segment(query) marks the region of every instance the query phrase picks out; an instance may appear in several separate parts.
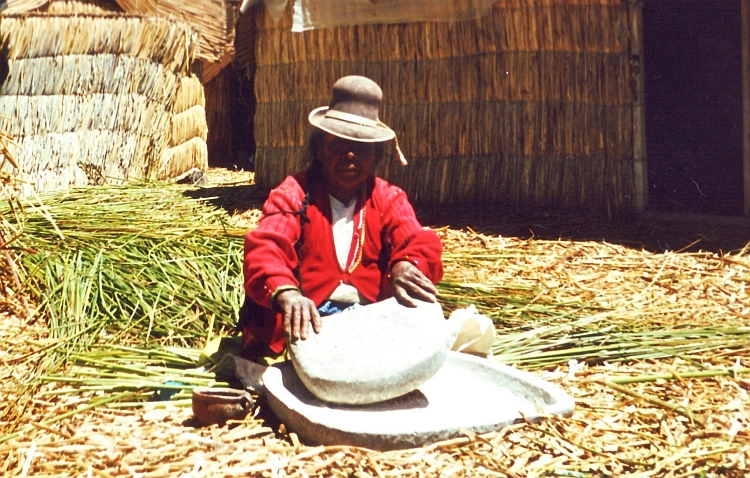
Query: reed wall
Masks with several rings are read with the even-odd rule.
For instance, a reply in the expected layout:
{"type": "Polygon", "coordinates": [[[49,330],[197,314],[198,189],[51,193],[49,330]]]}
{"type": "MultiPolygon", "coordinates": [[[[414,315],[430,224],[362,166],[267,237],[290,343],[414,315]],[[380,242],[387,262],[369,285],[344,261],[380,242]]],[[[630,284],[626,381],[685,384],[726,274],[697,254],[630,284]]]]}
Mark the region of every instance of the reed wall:
{"type": "MultiPolygon", "coordinates": [[[[0,127],[16,140],[13,151],[24,176],[36,185],[37,192],[134,178],[168,178],[194,167],[207,168],[205,104],[201,83],[189,71],[197,43],[195,34],[186,24],[167,19],[100,13],[94,14],[65,14],[29,13],[22,15],[0,15],[0,127]],[[173,149],[190,141],[192,149],[173,149]],[[199,140],[204,142],[203,154],[195,144],[199,140]]],[[[56,7],[77,2],[56,2],[56,7]]]]}
{"type": "Polygon", "coordinates": [[[362,74],[381,84],[385,98],[380,117],[397,132],[399,142],[410,163],[405,169],[390,159],[380,165],[380,174],[403,187],[417,204],[473,204],[488,203],[529,206],[624,210],[633,208],[633,142],[629,12],[627,0],[499,0],[488,15],[478,20],[455,23],[422,23],[339,27],[291,33],[291,9],[277,25],[261,9],[255,18],[255,90],[258,102],[255,119],[256,150],[256,181],[263,187],[272,187],[290,173],[305,166],[302,159],[308,132],[307,114],[316,107],[328,104],[331,86],[341,75],[362,74]]]}
{"type": "Polygon", "coordinates": [[[231,65],[222,70],[209,82],[204,85],[207,103],[207,119],[209,127],[208,142],[208,152],[212,165],[230,167],[235,161],[235,152],[233,147],[232,130],[234,126],[233,121],[233,104],[232,91],[236,89],[234,84],[236,73],[231,65]]]}

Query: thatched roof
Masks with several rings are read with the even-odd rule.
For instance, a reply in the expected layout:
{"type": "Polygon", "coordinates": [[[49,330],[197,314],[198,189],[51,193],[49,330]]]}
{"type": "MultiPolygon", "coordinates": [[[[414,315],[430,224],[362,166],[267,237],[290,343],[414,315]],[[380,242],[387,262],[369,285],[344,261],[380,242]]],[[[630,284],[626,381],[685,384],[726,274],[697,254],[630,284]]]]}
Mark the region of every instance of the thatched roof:
{"type": "Polygon", "coordinates": [[[222,0],[203,0],[199,2],[182,2],[175,0],[91,0],[83,1],[45,0],[6,0],[5,4],[0,3],[0,14],[19,14],[45,8],[48,13],[97,13],[118,11],[136,15],[148,15],[178,19],[185,22],[198,32],[199,43],[195,54],[196,58],[210,62],[219,61],[224,55],[233,55],[234,29],[234,19],[238,8],[222,0]]]}

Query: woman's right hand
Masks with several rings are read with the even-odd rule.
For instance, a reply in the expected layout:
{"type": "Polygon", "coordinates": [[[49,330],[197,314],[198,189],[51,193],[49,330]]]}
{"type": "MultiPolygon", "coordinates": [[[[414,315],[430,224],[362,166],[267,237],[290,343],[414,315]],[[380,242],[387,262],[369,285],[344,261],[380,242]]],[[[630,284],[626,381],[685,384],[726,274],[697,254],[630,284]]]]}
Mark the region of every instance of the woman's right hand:
{"type": "Polygon", "coordinates": [[[288,338],[293,342],[299,339],[305,340],[308,337],[309,327],[311,323],[315,333],[319,333],[321,326],[320,316],[314,302],[308,298],[303,296],[297,289],[291,289],[280,292],[275,298],[277,309],[283,313],[283,324],[284,330],[288,338]]]}

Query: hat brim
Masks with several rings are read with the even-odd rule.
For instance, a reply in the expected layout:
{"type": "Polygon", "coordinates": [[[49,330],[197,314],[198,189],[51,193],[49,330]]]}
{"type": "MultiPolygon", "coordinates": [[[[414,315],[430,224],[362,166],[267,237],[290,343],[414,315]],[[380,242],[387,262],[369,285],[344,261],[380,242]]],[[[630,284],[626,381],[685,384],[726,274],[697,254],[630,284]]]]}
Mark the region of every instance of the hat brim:
{"type": "Polygon", "coordinates": [[[311,112],[308,117],[309,122],[314,126],[336,136],[346,139],[359,142],[380,142],[387,141],[395,137],[395,132],[386,125],[382,123],[373,126],[355,123],[331,117],[326,117],[326,113],[330,107],[325,106],[316,109],[311,112]]]}

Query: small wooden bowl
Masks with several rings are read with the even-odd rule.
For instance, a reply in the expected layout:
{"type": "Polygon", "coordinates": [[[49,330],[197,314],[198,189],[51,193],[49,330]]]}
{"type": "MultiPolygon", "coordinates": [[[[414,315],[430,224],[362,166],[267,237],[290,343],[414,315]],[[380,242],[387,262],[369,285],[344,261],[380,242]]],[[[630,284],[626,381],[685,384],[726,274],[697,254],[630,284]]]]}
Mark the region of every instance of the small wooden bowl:
{"type": "Polygon", "coordinates": [[[195,417],[201,425],[206,426],[214,424],[218,424],[222,426],[229,420],[241,420],[247,415],[253,404],[252,396],[246,391],[237,389],[216,387],[195,387],[192,392],[192,409],[195,417]]]}

